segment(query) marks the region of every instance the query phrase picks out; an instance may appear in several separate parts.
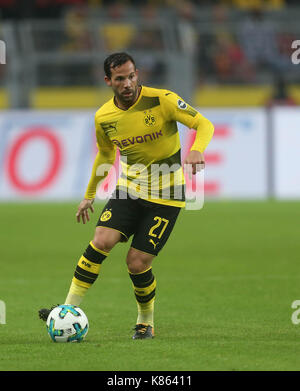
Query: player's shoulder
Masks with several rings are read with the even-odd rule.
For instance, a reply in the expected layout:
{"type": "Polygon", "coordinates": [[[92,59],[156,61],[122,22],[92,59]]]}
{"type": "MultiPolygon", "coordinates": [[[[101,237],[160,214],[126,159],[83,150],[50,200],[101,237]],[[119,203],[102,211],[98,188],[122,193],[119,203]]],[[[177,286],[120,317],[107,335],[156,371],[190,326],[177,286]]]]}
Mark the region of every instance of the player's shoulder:
{"type": "Polygon", "coordinates": [[[196,117],[198,113],[194,108],[184,101],[184,99],[179,96],[176,92],[169,90],[165,89],[151,88],[147,87],[145,93],[150,94],[153,96],[158,96],[162,110],[168,117],[169,115],[173,116],[174,112],[185,113],[191,115],[192,117],[196,117]]]}
{"type": "Polygon", "coordinates": [[[105,103],[97,110],[95,114],[95,118],[98,120],[101,118],[106,116],[114,112],[115,111],[115,107],[113,99],[113,97],[105,103]]]}
{"type": "Polygon", "coordinates": [[[143,93],[145,96],[154,97],[158,97],[162,99],[164,99],[170,96],[177,97],[178,95],[174,92],[170,90],[160,88],[156,88],[145,86],[143,86],[143,93]]]}
{"type": "Polygon", "coordinates": [[[158,88],[146,87],[143,92],[144,96],[151,97],[152,97],[158,101],[161,108],[164,113],[170,113],[174,111],[179,103],[180,99],[181,99],[177,94],[176,92],[166,89],[158,88]]]}

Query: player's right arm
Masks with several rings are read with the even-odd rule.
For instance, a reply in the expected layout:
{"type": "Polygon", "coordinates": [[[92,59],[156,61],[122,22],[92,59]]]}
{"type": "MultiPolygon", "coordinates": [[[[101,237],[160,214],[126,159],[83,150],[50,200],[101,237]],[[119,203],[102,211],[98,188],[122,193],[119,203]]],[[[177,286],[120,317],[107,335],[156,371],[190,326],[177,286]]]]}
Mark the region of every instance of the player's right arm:
{"type": "Polygon", "coordinates": [[[94,201],[96,195],[97,185],[101,181],[107,176],[108,172],[106,171],[101,175],[97,175],[97,171],[99,167],[103,164],[113,164],[115,160],[116,154],[116,149],[114,145],[110,141],[108,137],[104,134],[103,130],[97,120],[97,116],[95,118],[96,136],[97,140],[98,152],[95,159],[93,166],[91,176],[83,199],[80,203],[76,215],[77,222],[80,222],[82,219],[83,224],[90,220],[89,215],[89,209],[93,214],[94,210],[92,205],[94,201]]]}

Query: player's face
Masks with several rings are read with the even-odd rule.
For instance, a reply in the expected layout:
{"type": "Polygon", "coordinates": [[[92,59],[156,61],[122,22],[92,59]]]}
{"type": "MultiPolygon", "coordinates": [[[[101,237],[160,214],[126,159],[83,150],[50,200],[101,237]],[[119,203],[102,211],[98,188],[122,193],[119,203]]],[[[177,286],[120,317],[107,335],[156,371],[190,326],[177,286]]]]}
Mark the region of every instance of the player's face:
{"type": "Polygon", "coordinates": [[[134,65],[131,61],[127,61],[127,62],[120,66],[111,69],[111,79],[105,76],[105,80],[108,86],[112,87],[116,98],[119,104],[120,102],[123,106],[127,107],[131,106],[136,100],[138,96],[138,70],[136,70],[134,65]]]}

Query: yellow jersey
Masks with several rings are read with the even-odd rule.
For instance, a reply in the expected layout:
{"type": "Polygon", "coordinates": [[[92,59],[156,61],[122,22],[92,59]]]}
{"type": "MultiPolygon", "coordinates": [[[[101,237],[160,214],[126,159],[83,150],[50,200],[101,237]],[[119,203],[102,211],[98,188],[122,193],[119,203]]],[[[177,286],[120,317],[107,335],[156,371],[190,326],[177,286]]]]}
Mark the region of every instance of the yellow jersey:
{"type": "Polygon", "coordinates": [[[179,133],[177,127],[177,121],[197,131],[195,142],[191,149],[203,152],[212,137],[213,127],[211,123],[198,112],[172,91],[141,86],[140,94],[136,102],[125,111],[116,106],[113,98],[103,105],[95,114],[96,137],[99,151],[96,157],[91,178],[84,198],[91,199],[95,197],[97,183],[106,176],[97,176],[97,167],[101,164],[114,162],[117,148],[119,148],[122,171],[117,184],[117,188],[126,192],[131,196],[138,197],[152,202],[179,207],[185,207],[184,184],[185,186],[184,176],[181,164],[180,143],[179,133]]]}

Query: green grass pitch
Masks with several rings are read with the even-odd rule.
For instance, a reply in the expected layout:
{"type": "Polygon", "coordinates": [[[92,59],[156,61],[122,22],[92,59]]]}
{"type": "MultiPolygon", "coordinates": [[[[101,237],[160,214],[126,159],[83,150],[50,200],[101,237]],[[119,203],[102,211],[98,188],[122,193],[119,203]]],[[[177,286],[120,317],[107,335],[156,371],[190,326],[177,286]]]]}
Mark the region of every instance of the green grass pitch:
{"type": "Polygon", "coordinates": [[[75,220],[76,204],[53,203],[49,204],[0,204],[1,236],[0,299],[6,302],[6,325],[0,324],[0,370],[52,370],[145,371],[218,370],[224,371],[277,370],[300,370],[300,326],[291,322],[292,302],[300,297],[300,243],[299,236],[300,202],[226,202],[206,202],[202,211],[182,211],[174,230],[167,244],[153,264],[153,271],[157,278],[157,297],[155,307],[155,340],[135,341],[131,339],[136,318],[136,305],[124,258],[130,243],[117,245],[103,264],[100,277],[87,294],[81,306],[89,318],[90,330],[84,342],[77,344],[58,344],[52,342],[47,334],[45,324],[36,316],[39,308],[63,302],[79,257],[92,237],[96,221],[102,205],[96,203],[96,211],[88,225],[78,225],[75,220]]]}

